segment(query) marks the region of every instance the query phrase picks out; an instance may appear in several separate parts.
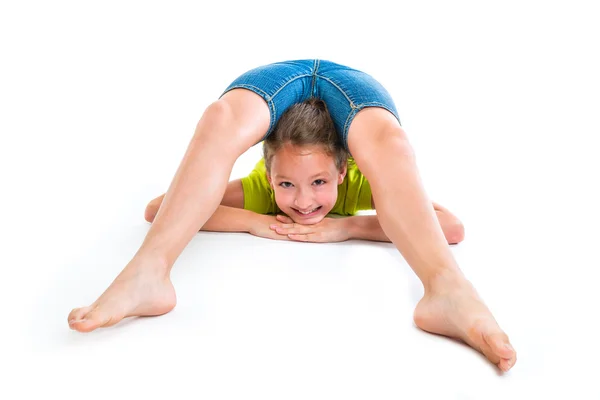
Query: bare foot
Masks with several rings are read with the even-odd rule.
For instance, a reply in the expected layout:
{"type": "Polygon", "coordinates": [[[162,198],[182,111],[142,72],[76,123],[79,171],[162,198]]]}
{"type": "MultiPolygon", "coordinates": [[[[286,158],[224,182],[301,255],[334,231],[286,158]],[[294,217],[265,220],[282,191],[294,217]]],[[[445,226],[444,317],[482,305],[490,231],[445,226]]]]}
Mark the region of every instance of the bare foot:
{"type": "Polygon", "coordinates": [[[143,262],[135,257],[117,277],[101,296],[91,306],[73,309],[68,318],[70,328],[82,332],[89,332],[100,327],[107,327],[115,324],[124,318],[134,316],[152,316],[165,314],[173,309],[176,304],[176,298],[175,291],[164,266],[154,265],[150,262],[143,262]]]}
{"type": "Polygon", "coordinates": [[[470,282],[463,278],[456,281],[446,280],[432,286],[418,304],[414,313],[414,321],[419,328],[429,332],[460,339],[483,354],[503,371],[508,371],[516,362],[516,353],[510,344],[508,337],[500,328],[489,310],[479,297],[470,282]]]}

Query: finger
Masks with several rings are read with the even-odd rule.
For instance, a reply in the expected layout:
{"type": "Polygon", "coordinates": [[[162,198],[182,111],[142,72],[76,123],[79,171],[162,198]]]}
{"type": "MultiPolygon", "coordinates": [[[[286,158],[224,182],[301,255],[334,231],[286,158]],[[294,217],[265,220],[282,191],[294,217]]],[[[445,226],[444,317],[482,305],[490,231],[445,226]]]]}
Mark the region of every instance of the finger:
{"type": "Polygon", "coordinates": [[[282,234],[302,234],[304,235],[312,233],[312,231],[309,227],[305,226],[296,226],[294,227],[287,228],[283,227],[278,227],[275,229],[277,233],[282,234]]]}
{"type": "Polygon", "coordinates": [[[287,232],[287,230],[291,230],[293,229],[293,225],[283,224],[272,224],[268,227],[273,230],[278,231],[278,233],[283,233],[285,230],[285,234],[290,233],[292,232],[287,232]]]}
{"type": "Polygon", "coordinates": [[[280,223],[278,224],[271,224],[270,227],[271,229],[280,228],[287,228],[285,229],[293,228],[301,225],[292,223],[290,224],[284,223],[280,223]]]}
{"type": "Polygon", "coordinates": [[[270,227],[272,229],[280,228],[287,229],[294,228],[295,226],[295,224],[271,224],[270,227]]]}
{"type": "Polygon", "coordinates": [[[276,234],[272,236],[274,237],[270,237],[271,239],[278,240],[290,241],[292,240],[288,235],[284,235],[276,234]]]}
{"type": "Polygon", "coordinates": [[[299,241],[308,242],[308,235],[304,234],[288,234],[287,236],[291,239],[295,241],[299,241]]]}
{"type": "Polygon", "coordinates": [[[326,241],[323,237],[323,236],[317,233],[312,233],[308,234],[288,234],[288,238],[289,237],[293,240],[301,241],[306,242],[321,243],[326,241]]]}

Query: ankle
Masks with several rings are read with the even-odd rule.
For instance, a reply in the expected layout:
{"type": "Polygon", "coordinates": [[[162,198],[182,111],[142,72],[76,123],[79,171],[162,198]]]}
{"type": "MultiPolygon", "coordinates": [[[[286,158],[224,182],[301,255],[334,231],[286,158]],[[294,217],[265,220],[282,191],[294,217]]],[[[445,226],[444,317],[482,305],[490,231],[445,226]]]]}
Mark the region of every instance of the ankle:
{"type": "Polygon", "coordinates": [[[159,255],[151,253],[146,251],[140,250],[134,256],[130,263],[130,264],[142,266],[146,270],[150,269],[158,273],[164,273],[168,275],[170,271],[171,267],[170,263],[163,257],[159,255]]]}
{"type": "Polygon", "coordinates": [[[432,293],[444,293],[463,286],[470,283],[459,269],[454,270],[446,270],[434,274],[426,280],[423,281],[425,294],[432,293]]]}

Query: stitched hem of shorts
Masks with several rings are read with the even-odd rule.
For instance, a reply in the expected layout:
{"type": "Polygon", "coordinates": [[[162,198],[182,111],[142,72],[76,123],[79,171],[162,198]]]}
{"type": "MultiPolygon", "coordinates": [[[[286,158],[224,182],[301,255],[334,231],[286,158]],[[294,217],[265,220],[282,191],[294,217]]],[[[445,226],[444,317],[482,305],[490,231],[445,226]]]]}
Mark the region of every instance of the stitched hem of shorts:
{"type": "Polygon", "coordinates": [[[348,144],[348,138],[349,128],[356,114],[365,108],[371,107],[375,107],[382,108],[390,112],[397,120],[401,127],[401,123],[399,117],[394,110],[387,105],[382,103],[376,102],[369,102],[356,106],[352,106],[352,112],[348,116],[343,128],[342,137],[343,143],[347,151],[350,152],[348,144]]]}
{"type": "Polygon", "coordinates": [[[360,111],[365,108],[370,107],[376,107],[383,108],[392,113],[401,126],[399,117],[394,110],[387,105],[383,103],[377,102],[368,102],[359,105],[352,106],[352,111],[349,115],[344,125],[343,133],[346,137],[351,123],[355,115],[360,111]]]}
{"type": "Polygon", "coordinates": [[[347,139],[349,127],[354,117],[358,112],[367,107],[379,107],[385,109],[394,115],[400,125],[401,125],[400,119],[396,112],[389,106],[383,103],[377,102],[371,102],[363,103],[359,105],[354,104],[353,102],[344,90],[332,80],[327,77],[320,75],[315,76],[328,82],[338,90],[347,100],[352,110],[352,111],[348,116],[343,128],[342,134],[342,138],[345,146],[348,151],[347,139]]]}

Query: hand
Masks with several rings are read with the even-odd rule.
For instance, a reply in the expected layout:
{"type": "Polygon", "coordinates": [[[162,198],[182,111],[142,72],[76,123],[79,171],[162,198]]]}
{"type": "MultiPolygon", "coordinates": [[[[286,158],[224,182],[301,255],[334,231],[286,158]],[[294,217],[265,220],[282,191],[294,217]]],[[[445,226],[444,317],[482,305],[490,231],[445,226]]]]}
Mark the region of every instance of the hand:
{"type": "Polygon", "coordinates": [[[282,215],[277,215],[276,219],[278,223],[270,225],[270,228],[279,235],[286,236],[295,241],[314,242],[339,242],[348,240],[350,237],[347,227],[346,218],[333,218],[327,217],[317,224],[308,225],[304,225],[296,223],[289,217],[282,215]]]}
{"type": "Polygon", "coordinates": [[[255,214],[252,219],[250,226],[249,233],[255,236],[271,239],[280,240],[292,240],[288,236],[284,234],[280,234],[269,228],[279,221],[275,218],[277,217],[271,215],[255,214]]]}

